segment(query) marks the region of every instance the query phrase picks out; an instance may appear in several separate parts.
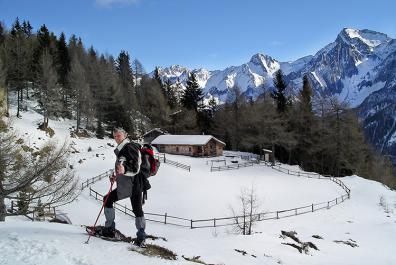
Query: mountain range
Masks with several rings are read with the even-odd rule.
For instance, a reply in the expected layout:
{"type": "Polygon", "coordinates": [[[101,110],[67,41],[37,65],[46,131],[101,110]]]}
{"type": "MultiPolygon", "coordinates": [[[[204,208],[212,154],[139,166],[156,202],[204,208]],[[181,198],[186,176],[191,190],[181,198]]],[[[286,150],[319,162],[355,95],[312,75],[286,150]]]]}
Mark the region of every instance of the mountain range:
{"type": "Polygon", "coordinates": [[[307,74],[315,94],[320,95],[336,96],[341,102],[347,103],[351,108],[355,108],[362,123],[366,136],[375,146],[382,153],[391,155],[396,164],[396,40],[382,33],[366,29],[361,30],[348,28],[344,28],[337,36],[334,42],[330,43],[313,55],[306,56],[291,62],[281,62],[268,55],[258,53],[252,56],[250,61],[239,66],[230,66],[223,70],[190,69],[177,65],[159,69],[159,74],[163,81],[169,80],[173,83],[180,82],[183,88],[190,72],[195,73],[198,81],[204,92],[206,98],[215,97],[221,102],[225,101],[230,90],[233,86],[238,86],[245,97],[253,100],[265,92],[273,89],[273,80],[275,72],[281,69],[291,91],[297,92],[302,86],[302,77],[307,74]]]}

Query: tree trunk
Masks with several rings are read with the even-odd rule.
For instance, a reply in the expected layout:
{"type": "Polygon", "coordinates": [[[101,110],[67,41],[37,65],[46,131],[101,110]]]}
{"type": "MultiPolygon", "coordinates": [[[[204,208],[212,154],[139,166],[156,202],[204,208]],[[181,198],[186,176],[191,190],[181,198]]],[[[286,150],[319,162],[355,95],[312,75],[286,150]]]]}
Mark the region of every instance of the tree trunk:
{"type": "Polygon", "coordinates": [[[76,127],[76,131],[78,134],[81,122],[81,105],[82,104],[78,103],[77,112],[76,110],[77,114],[77,118],[76,116],[77,122],[76,127]]]}
{"type": "Polygon", "coordinates": [[[9,117],[9,85],[7,85],[6,88],[6,117],[9,117]]]}
{"type": "Polygon", "coordinates": [[[4,201],[5,198],[1,195],[0,196],[0,222],[4,222],[5,220],[6,213],[6,209],[4,201]]]}
{"type": "Polygon", "coordinates": [[[20,117],[19,113],[20,109],[20,91],[21,90],[17,89],[17,115],[15,115],[19,118],[20,117]]]}

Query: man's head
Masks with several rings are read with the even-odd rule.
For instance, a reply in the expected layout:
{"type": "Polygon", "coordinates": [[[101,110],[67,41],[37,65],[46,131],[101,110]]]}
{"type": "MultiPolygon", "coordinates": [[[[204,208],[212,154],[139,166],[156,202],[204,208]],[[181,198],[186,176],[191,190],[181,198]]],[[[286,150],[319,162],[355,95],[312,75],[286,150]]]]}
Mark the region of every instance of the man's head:
{"type": "Polygon", "coordinates": [[[113,135],[115,140],[117,144],[120,144],[127,136],[127,135],[126,131],[122,128],[114,128],[113,131],[113,135]]]}

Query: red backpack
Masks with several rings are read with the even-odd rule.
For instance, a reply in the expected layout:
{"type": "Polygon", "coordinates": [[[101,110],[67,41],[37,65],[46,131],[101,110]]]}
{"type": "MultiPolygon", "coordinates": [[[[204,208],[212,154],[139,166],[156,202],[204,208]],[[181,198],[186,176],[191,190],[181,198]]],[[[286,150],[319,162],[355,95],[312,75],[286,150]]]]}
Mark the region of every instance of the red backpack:
{"type": "Polygon", "coordinates": [[[156,158],[154,156],[154,152],[153,147],[149,144],[144,144],[140,149],[140,151],[142,155],[142,164],[144,160],[146,164],[145,167],[146,168],[145,172],[144,172],[147,178],[152,176],[156,175],[160,166],[160,161],[156,158]]]}

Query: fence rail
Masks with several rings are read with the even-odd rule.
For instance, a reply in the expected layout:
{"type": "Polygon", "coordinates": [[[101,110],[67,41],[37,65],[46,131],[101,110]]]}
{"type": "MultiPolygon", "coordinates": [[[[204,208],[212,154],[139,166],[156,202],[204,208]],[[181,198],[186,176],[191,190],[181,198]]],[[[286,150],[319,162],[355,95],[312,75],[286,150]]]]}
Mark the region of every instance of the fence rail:
{"type": "Polygon", "coordinates": [[[216,171],[234,170],[245,167],[250,167],[258,163],[250,161],[248,162],[246,162],[233,164],[222,166],[211,166],[210,170],[211,172],[216,171]]]}
{"type": "Polygon", "coordinates": [[[95,177],[88,179],[81,184],[81,190],[82,190],[88,187],[92,184],[106,177],[108,177],[112,175],[114,171],[115,170],[111,169],[95,177]]]}
{"type": "Polygon", "coordinates": [[[167,158],[166,159],[165,153],[161,153],[156,155],[157,159],[159,159],[159,161],[176,167],[179,168],[186,170],[190,172],[191,170],[191,166],[175,161],[171,160],[167,158]]]}
{"type": "MultiPolygon", "coordinates": [[[[184,218],[168,215],[167,213],[163,214],[159,214],[155,213],[145,212],[144,215],[148,217],[146,220],[149,221],[160,223],[177,226],[182,227],[190,227],[191,220],[184,218]]],[[[132,209],[128,208],[126,205],[122,205],[118,202],[114,203],[114,208],[119,211],[135,219],[135,215],[133,213],[132,209]]],[[[90,196],[94,197],[95,199],[103,202],[103,195],[94,190],[90,186],[90,196]]]]}
{"type": "Polygon", "coordinates": [[[39,206],[41,205],[33,206],[29,206],[25,208],[25,206],[22,210],[18,205],[18,203],[12,200],[10,205],[7,209],[8,215],[23,215],[29,219],[33,221],[38,220],[45,220],[46,217],[51,217],[56,218],[57,214],[56,207],[53,207],[49,205],[45,206],[39,206]]]}
{"type": "Polygon", "coordinates": [[[270,166],[274,169],[281,172],[286,173],[290,175],[293,175],[301,177],[313,178],[322,179],[326,179],[332,181],[337,184],[346,192],[349,197],[350,195],[350,190],[341,180],[330,175],[321,175],[317,173],[312,173],[295,171],[280,167],[279,165],[268,165],[270,166]]]}

